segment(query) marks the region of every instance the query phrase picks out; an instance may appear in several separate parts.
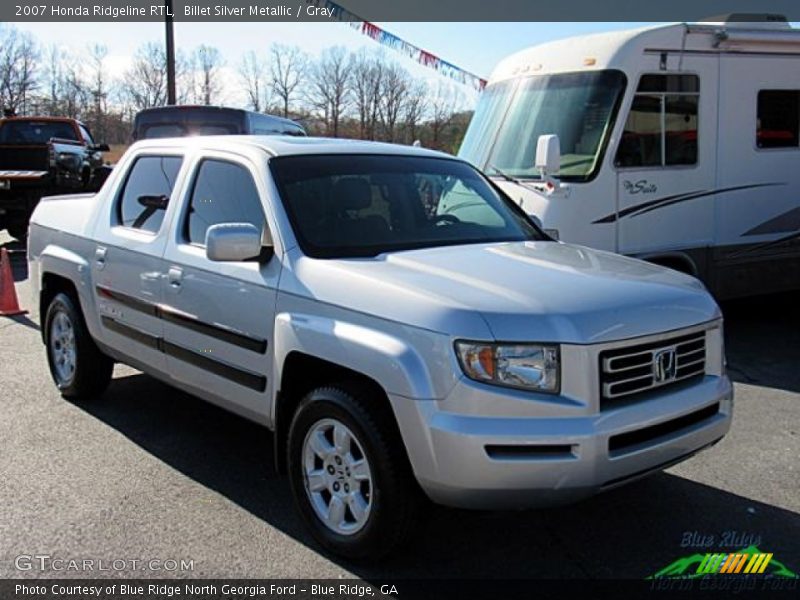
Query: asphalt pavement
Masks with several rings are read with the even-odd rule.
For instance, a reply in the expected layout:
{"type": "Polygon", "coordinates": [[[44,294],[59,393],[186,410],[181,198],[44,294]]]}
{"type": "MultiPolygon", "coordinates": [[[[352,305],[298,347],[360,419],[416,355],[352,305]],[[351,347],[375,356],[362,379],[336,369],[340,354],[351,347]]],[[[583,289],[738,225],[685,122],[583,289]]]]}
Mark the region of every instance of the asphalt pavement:
{"type": "Polygon", "coordinates": [[[10,249],[20,303],[33,311],[25,317],[0,317],[0,577],[161,577],[362,578],[366,580],[417,578],[645,578],[678,558],[698,550],[702,539],[755,545],[798,573],[800,566],[800,293],[751,299],[724,304],[729,370],[735,381],[735,416],[731,433],[716,446],[663,473],[571,506],[526,512],[472,512],[430,506],[409,549],[376,566],[355,565],[325,555],[306,532],[292,505],[287,481],[273,472],[271,435],[267,430],[169,387],[129,367],[116,366],[114,380],[103,399],[77,404],[62,400],[51,381],[39,332],[39,318],[30,292],[23,247],[0,232],[0,245],[10,249]],[[66,560],[91,560],[125,567],[103,572],[44,568],[18,557],[37,555],[66,560]]]}

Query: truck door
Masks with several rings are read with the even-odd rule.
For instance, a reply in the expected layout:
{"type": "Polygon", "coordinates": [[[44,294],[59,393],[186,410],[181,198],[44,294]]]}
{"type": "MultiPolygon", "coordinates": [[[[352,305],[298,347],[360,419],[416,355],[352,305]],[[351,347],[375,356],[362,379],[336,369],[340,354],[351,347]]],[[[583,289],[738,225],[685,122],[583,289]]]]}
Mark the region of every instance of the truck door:
{"type": "Polygon", "coordinates": [[[618,251],[627,254],[649,255],[678,250],[702,249],[713,241],[713,229],[717,115],[716,106],[717,91],[716,56],[686,59],[682,73],[643,73],[640,77],[623,123],[624,128],[619,137],[614,163],[617,170],[617,212],[606,219],[617,221],[618,251]]]}
{"type": "Polygon", "coordinates": [[[261,262],[212,262],[205,255],[205,239],[207,228],[218,223],[251,223],[262,231],[267,226],[262,198],[266,198],[263,165],[260,169],[243,157],[221,153],[204,157],[193,168],[188,192],[174,225],[175,231],[167,245],[164,264],[165,271],[163,316],[165,352],[170,373],[178,381],[193,388],[200,396],[265,423],[270,407],[272,334],[280,262],[277,257],[261,262]]]}
{"type": "MultiPolygon", "coordinates": [[[[131,158],[125,179],[110,206],[110,223],[103,217],[97,225],[91,259],[95,294],[100,316],[103,338],[113,347],[124,354],[134,366],[143,365],[163,371],[165,364],[164,356],[160,349],[162,323],[158,316],[158,308],[163,293],[160,272],[166,238],[166,215],[183,159],[181,155],[149,152],[131,158]]],[[[126,164],[118,168],[126,169],[126,164]]]]}

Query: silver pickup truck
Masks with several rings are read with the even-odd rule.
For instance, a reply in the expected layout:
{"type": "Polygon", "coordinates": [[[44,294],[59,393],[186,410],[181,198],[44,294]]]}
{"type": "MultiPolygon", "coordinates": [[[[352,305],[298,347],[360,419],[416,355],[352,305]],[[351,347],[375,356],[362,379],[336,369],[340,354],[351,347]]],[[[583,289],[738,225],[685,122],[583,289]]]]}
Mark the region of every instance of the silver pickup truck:
{"type": "Polygon", "coordinates": [[[130,364],[168,383],[271,428],[278,468],[286,470],[298,509],[318,541],[329,550],[351,557],[379,557],[419,528],[425,498],[453,507],[522,508],[576,500],[665,468],[720,440],[731,426],[732,388],[725,370],[721,314],[716,304],[697,279],[648,263],[551,240],[485,176],[464,161],[424,149],[351,141],[301,138],[224,136],[143,141],[131,147],[98,194],[51,197],[40,203],[31,221],[28,260],[42,315],[42,331],[53,378],[65,398],[98,397],[109,385],[114,361],[130,364]]]}

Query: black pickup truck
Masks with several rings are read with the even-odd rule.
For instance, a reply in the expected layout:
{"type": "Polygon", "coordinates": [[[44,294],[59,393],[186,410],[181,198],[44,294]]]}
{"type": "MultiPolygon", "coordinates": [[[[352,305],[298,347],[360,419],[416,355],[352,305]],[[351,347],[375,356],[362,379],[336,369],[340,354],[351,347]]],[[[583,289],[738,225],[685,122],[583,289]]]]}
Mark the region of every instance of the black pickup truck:
{"type": "Polygon", "coordinates": [[[102,153],[109,150],[108,145],[95,143],[88,128],[82,123],[73,119],[57,117],[12,117],[0,119],[0,230],[5,229],[14,237],[21,240],[25,238],[29,217],[36,205],[43,196],[71,193],[96,191],[102,184],[110,169],[103,165],[102,153]]]}
{"type": "Polygon", "coordinates": [[[134,141],[145,139],[205,135],[278,135],[305,136],[306,132],[301,124],[287,118],[235,108],[217,106],[180,105],[149,108],[141,111],[135,117],[132,137],[134,141]]]}

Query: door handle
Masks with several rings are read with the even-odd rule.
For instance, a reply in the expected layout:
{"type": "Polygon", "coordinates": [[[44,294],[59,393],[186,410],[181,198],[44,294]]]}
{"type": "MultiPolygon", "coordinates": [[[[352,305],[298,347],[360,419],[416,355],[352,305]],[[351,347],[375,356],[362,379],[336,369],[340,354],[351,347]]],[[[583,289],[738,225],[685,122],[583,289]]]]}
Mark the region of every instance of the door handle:
{"type": "Polygon", "coordinates": [[[182,282],[182,278],[183,272],[181,268],[175,267],[170,267],[168,271],[168,282],[171,288],[176,291],[180,289],[182,282]]]}
{"type": "Polygon", "coordinates": [[[103,247],[97,247],[95,253],[95,261],[98,269],[103,269],[105,265],[106,261],[107,252],[107,248],[103,247]]]}

